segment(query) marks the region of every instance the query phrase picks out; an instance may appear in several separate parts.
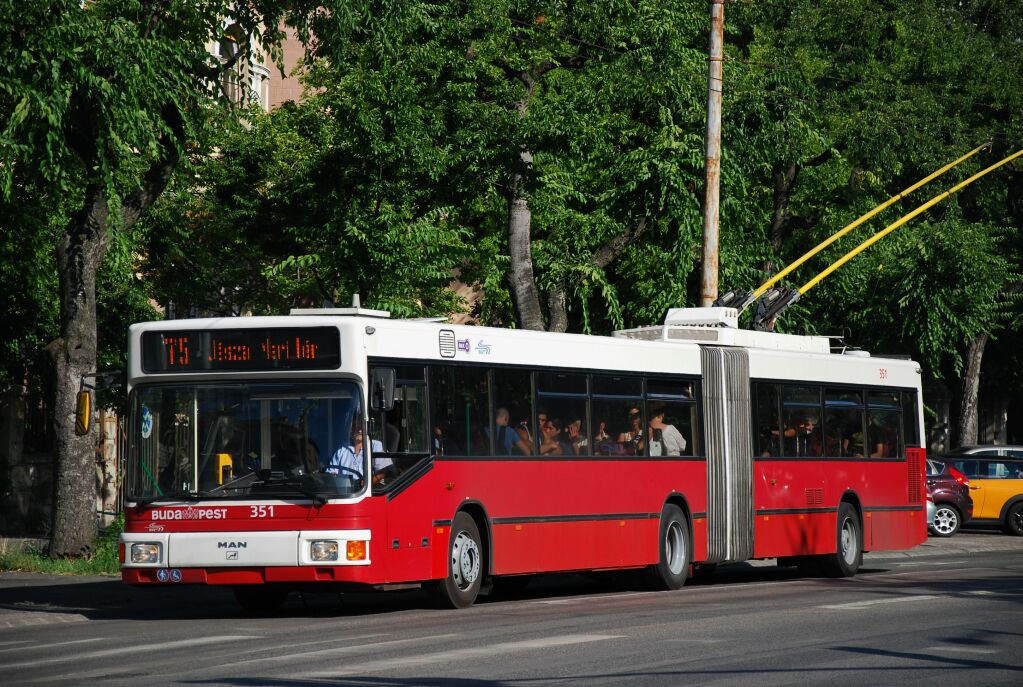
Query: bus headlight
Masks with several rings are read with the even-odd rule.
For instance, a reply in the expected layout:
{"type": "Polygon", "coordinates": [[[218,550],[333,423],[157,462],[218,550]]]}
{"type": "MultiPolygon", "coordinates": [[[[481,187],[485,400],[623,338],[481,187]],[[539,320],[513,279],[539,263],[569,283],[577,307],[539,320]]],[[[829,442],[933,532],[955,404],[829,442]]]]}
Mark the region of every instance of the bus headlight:
{"type": "Polygon", "coordinates": [[[310,541],[310,560],[314,562],[322,562],[337,561],[339,556],[339,547],[337,541],[328,540],[310,541]]]}
{"type": "Polygon", "coordinates": [[[133,564],[158,564],[161,559],[161,545],[158,543],[132,543],[130,551],[131,552],[130,559],[133,564]]]}

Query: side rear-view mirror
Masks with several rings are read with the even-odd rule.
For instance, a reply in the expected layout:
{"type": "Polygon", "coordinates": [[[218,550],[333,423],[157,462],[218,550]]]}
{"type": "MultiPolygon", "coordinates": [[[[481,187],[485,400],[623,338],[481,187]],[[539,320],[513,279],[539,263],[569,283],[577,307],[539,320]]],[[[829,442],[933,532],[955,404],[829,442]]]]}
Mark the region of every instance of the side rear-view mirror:
{"type": "Polygon", "coordinates": [[[90,390],[82,389],[77,394],[76,401],[75,424],[75,433],[79,436],[84,436],[88,434],[91,427],[91,421],[92,417],[91,408],[92,402],[90,390]]]}

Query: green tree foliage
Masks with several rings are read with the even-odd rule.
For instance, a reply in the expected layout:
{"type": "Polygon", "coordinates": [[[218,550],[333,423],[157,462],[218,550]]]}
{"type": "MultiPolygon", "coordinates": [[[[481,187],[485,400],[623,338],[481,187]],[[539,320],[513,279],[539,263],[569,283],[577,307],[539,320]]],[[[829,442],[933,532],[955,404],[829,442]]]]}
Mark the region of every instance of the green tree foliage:
{"type": "MultiPolygon", "coordinates": [[[[60,301],[59,338],[51,348],[55,366],[54,432],[58,465],[52,548],[55,555],[80,553],[89,547],[96,532],[92,441],[73,436],[74,397],[80,376],[96,369],[96,278],[114,232],[127,230],[160,195],[190,142],[204,144],[208,130],[234,118],[219,97],[220,75],[248,56],[253,42],[271,47],[282,37],[278,27],[287,22],[304,29],[307,14],[317,11],[318,3],[269,0],[144,1],[134,0],[57,0],[47,3],[0,2],[0,197],[11,203],[29,202],[32,208],[17,214],[19,220],[40,222],[17,227],[25,235],[41,231],[43,216],[50,221],[66,220],[55,240],[60,301]],[[225,38],[225,19],[234,20],[233,34],[241,48],[224,62],[210,50],[225,38]]],[[[343,22],[344,11],[334,18],[343,22]]]]}
{"type": "MultiPolygon", "coordinates": [[[[569,327],[568,308],[575,310],[571,326],[605,328],[639,321],[685,298],[685,289],[656,289],[652,282],[683,284],[694,263],[700,208],[695,189],[702,167],[703,88],[702,11],[674,2],[548,3],[490,0],[476,3],[451,2],[371,3],[369,20],[351,31],[327,36],[319,43],[309,83],[319,90],[313,106],[331,114],[350,147],[336,146],[335,155],[376,161],[364,170],[402,184],[419,213],[441,207],[448,220],[473,234],[474,257],[459,268],[464,276],[485,286],[479,314],[488,322],[557,329],[569,327]],[[638,311],[624,307],[615,262],[634,251],[645,236],[645,256],[636,255],[623,269],[642,283],[629,283],[653,298],[638,311]]],[[[360,181],[336,175],[338,185],[358,191],[360,181]]]]}

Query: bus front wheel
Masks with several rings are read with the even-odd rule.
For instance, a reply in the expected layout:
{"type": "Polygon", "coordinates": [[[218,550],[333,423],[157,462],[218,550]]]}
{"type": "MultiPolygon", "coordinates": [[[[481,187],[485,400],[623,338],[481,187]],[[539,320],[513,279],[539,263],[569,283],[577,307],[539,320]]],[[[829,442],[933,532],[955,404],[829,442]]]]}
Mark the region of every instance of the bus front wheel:
{"type": "Polygon", "coordinates": [[[464,512],[458,512],[452,522],[448,551],[448,574],[445,579],[434,581],[430,586],[430,593],[439,606],[451,608],[464,608],[473,604],[479,593],[484,572],[481,540],[478,528],[473,518],[464,512]]]}
{"type": "Polygon", "coordinates": [[[678,590],[685,584],[688,575],[690,562],[689,530],[686,516],[678,505],[666,504],[662,510],[660,521],[658,540],[659,558],[658,563],[647,568],[647,581],[652,588],[659,590],[678,590]]]}

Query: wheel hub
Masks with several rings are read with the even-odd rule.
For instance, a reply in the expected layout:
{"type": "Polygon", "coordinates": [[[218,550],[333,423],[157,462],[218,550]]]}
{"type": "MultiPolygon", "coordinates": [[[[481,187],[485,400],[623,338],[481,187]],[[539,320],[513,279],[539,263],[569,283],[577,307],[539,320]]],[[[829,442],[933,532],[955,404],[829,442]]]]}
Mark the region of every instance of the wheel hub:
{"type": "Polygon", "coordinates": [[[476,581],[480,572],[480,551],[475,541],[466,532],[460,532],[456,537],[452,547],[451,560],[451,567],[453,579],[459,589],[467,589],[476,581]]]}

